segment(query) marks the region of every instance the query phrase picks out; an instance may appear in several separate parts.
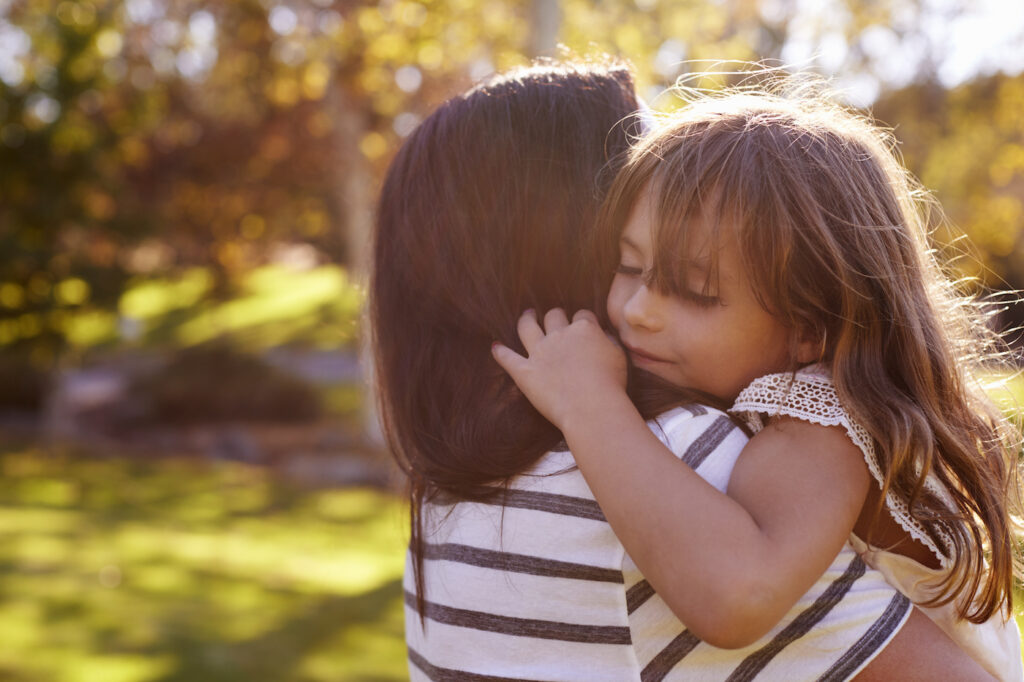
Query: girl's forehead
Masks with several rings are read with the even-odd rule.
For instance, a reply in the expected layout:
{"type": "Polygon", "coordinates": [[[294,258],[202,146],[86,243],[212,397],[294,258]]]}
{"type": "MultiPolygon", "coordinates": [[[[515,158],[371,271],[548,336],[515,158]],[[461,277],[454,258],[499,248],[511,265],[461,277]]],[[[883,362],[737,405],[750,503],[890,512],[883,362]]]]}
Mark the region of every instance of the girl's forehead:
{"type": "Polygon", "coordinates": [[[685,204],[675,201],[648,187],[640,198],[640,202],[652,244],[659,250],[682,252],[690,260],[710,260],[712,256],[721,246],[722,217],[719,213],[719,203],[711,196],[702,201],[685,204]]]}
{"type": "Polygon", "coordinates": [[[646,239],[653,256],[654,268],[670,281],[676,282],[669,287],[686,288],[686,283],[695,280],[705,280],[719,284],[743,279],[743,273],[736,273],[741,264],[739,225],[726,197],[715,187],[692,193],[690,202],[679,200],[664,183],[651,182],[640,192],[634,205],[632,216],[643,220],[631,220],[633,231],[644,229],[646,233],[632,237],[646,239]]]}
{"type": "Polygon", "coordinates": [[[651,245],[655,242],[659,233],[659,227],[660,213],[657,195],[651,191],[649,184],[639,191],[631,203],[625,222],[621,225],[620,240],[623,244],[635,247],[643,247],[643,250],[649,250],[651,245]]]}
{"type": "Polygon", "coordinates": [[[738,255],[738,245],[731,227],[723,224],[723,216],[717,215],[709,210],[701,210],[690,215],[684,223],[682,231],[685,235],[685,253],[681,254],[685,260],[685,266],[700,278],[714,279],[716,281],[733,279],[730,273],[738,255]]]}

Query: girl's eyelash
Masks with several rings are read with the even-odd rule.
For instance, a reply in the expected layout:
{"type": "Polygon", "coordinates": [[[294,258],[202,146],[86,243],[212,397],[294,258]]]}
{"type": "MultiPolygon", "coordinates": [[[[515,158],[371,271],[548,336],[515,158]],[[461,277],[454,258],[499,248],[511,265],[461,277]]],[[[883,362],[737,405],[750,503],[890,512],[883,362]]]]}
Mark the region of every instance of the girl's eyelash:
{"type": "Polygon", "coordinates": [[[720,300],[719,297],[702,294],[687,290],[682,293],[682,298],[699,306],[700,307],[711,307],[719,304],[720,300]]]}
{"type": "MultiPolygon", "coordinates": [[[[700,307],[712,307],[720,304],[721,300],[718,296],[706,295],[689,290],[685,290],[679,295],[682,299],[695,304],[700,307]]],[[[615,273],[628,277],[638,277],[643,276],[644,270],[640,267],[630,266],[620,263],[615,268],[615,273]]]]}

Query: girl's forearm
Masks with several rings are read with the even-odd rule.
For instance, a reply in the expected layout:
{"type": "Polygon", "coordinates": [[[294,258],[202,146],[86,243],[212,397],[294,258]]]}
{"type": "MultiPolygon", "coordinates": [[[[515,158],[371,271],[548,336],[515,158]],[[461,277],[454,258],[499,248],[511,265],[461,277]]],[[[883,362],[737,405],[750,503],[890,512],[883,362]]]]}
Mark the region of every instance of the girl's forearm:
{"type": "Polygon", "coordinates": [[[746,508],[711,485],[680,461],[652,432],[623,393],[602,397],[600,407],[591,402],[591,408],[566,420],[562,427],[566,440],[605,515],[637,566],[670,608],[701,639],[719,647],[740,647],[756,640],[774,626],[825,569],[827,561],[820,569],[799,565],[746,508]]]}
{"type": "Polygon", "coordinates": [[[713,487],[683,463],[657,438],[624,395],[609,397],[608,408],[589,412],[565,425],[565,438],[605,515],[637,566],[670,608],[699,638],[719,646],[742,646],[758,638],[788,610],[788,605],[772,606],[772,585],[763,579],[769,549],[761,529],[745,509],[713,487]],[[751,627],[756,632],[741,632],[751,627]]]}

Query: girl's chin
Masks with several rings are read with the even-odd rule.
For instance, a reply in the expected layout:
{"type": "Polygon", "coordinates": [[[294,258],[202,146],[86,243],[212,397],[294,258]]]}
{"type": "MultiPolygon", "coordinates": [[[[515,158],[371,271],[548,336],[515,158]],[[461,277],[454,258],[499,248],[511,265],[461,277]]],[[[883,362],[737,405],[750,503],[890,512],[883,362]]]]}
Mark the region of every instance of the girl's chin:
{"type": "Polygon", "coordinates": [[[640,361],[631,355],[631,362],[635,368],[655,377],[671,385],[676,388],[687,388],[685,381],[682,381],[678,373],[671,371],[673,368],[670,363],[650,360],[644,361],[640,361]]]}

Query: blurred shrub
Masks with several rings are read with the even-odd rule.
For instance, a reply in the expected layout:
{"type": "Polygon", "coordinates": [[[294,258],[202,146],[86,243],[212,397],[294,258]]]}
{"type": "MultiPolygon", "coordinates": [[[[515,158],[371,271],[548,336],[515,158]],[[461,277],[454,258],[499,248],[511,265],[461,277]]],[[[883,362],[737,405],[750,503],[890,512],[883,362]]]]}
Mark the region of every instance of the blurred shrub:
{"type": "Polygon", "coordinates": [[[257,421],[298,422],[316,419],[322,414],[322,403],[317,390],[305,382],[274,367],[258,357],[238,350],[224,343],[210,343],[178,350],[167,363],[158,370],[135,381],[131,391],[132,395],[147,404],[150,417],[158,421],[185,423],[228,421],[257,421]]]}
{"type": "Polygon", "coordinates": [[[33,412],[42,411],[51,383],[51,373],[40,368],[24,355],[16,354],[0,358],[0,410],[11,410],[33,412]]]}

